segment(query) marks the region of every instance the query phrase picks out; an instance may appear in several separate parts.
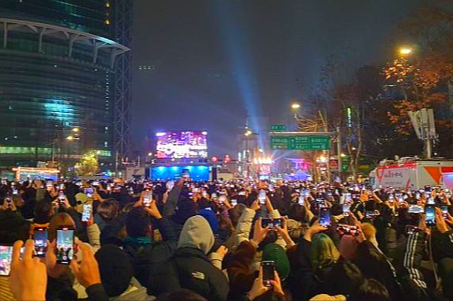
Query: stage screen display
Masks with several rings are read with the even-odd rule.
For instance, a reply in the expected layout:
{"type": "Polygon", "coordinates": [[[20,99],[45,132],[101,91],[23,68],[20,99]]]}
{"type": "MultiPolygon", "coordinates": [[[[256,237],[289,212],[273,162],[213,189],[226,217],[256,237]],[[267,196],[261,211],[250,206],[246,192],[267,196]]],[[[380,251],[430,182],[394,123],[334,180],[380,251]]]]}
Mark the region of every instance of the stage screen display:
{"type": "Polygon", "coordinates": [[[168,131],[166,132],[160,132],[156,133],[156,139],[157,143],[156,148],[156,155],[158,159],[165,159],[198,158],[207,158],[208,155],[207,150],[207,132],[203,131],[168,131]]]}

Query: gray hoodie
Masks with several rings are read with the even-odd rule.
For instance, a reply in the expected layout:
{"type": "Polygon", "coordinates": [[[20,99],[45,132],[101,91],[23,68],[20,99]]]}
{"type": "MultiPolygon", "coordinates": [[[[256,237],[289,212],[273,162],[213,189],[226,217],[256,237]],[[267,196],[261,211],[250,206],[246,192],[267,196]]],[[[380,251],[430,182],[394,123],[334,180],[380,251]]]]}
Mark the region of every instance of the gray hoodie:
{"type": "Polygon", "coordinates": [[[211,228],[208,222],[204,217],[200,216],[193,216],[186,221],[180,235],[177,248],[189,247],[196,248],[200,250],[206,255],[210,251],[214,244],[215,239],[211,228]]]}

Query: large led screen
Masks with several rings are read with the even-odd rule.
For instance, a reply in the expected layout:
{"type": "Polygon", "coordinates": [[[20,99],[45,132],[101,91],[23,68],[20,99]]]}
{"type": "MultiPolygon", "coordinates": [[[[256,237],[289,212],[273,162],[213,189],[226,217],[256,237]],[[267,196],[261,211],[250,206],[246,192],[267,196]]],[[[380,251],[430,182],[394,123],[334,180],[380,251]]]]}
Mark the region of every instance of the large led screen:
{"type": "Polygon", "coordinates": [[[158,159],[168,159],[175,158],[173,159],[190,158],[205,158],[208,156],[207,149],[207,132],[203,131],[169,131],[165,132],[160,132],[156,133],[156,154],[158,159]]]}

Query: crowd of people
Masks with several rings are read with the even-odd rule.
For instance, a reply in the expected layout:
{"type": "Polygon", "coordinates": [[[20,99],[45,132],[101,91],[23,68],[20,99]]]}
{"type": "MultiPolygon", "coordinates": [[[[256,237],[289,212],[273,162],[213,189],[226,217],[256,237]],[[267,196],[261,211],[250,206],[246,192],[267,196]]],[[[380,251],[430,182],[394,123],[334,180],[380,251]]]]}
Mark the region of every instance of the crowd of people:
{"type": "Polygon", "coordinates": [[[389,187],[373,188],[351,183],[272,182],[239,180],[229,181],[196,182],[183,178],[177,181],[146,181],[126,182],[120,179],[100,181],[35,181],[13,182],[3,180],[0,189],[0,300],[148,300],[179,301],[270,300],[319,301],[337,300],[358,301],[416,301],[453,300],[453,218],[451,212],[451,192],[436,186],[414,191],[402,191],[389,187]]]}

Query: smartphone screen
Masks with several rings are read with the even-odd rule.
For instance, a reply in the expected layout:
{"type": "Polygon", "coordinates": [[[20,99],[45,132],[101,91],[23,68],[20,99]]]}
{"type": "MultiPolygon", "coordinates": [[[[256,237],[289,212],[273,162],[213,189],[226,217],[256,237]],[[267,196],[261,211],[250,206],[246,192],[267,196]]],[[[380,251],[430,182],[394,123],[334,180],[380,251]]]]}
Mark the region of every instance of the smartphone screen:
{"type": "Polygon", "coordinates": [[[274,281],[275,272],[274,261],[262,261],[261,264],[263,271],[263,285],[267,286],[265,287],[270,287],[272,284],[273,279],[274,281]]]}
{"type": "Polygon", "coordinates": [[[69,265],[71,260],[73,259],[74,249],[74,230],[67,228],[60,228],[62,229],[57,229],[57,233],[56,250],[57,263],[62,264],[69,265]]]}
{"type": "Polygon", "coordinates": [[[94,193],[94,189],[92,188],[85,188],[84,191],[87,196],[88,197],[92,197],[94,193]]]}
{"type": "Polygon", "coordinates": [[[394,201],[394,195],[393,194],[389,194],[388,201],[391,203],[395,202],[394,201]]]}
{"type": "Polygon", "coordinates": [[[90,219],[91,218],[92,206],[91,204],[87,204],[83,205],[82,222],[88,222],[90,219]]]}
{"type": "Polygon", "coordinates": [[[324,208],[320,208],[320,219],[319,217],[320,222],[319,222],[321,226],[328,227],[331,225],[331,217],[329,208],[323,207],[324,208]]]}
{"type": "Polygon", "coordinates": [[[446,205],[442,205],[441,207],[442,213],[444,218],[446,218],[448,213],[448,206],[446,205]]]}
{"type": "Polygon", "coordinates": [[[35,255],[38,257],[44,257],[46,253],[47,247],[47,238],[48,240],[47,228],[39,227],[38,227],[34,229],[34,235],[33,235],[35,247],[35,255]]]}
{"type": "Polygon", "coordinates": [[[150,207],[150,205],[152,201],[152,191],[148,190],[146,190],[144,194],[144,196],[143,203],[145,207],[150,207]]]}
{"type": "Polygon", "coordinates": [[[261,224],[262,228],[264,228],[268,227],[271,229],[275,229],[276,226],[282,227],[282,222],[281,218],[276,219],[264,218],[263,217],[261,224]]]}
{"type": "Polygon", "coordinates": [[[220,195],[219,198],[219,203],[224,203],[226,200],[226,196],[224,195],[220,195]]]}
{"type": "Polygon", "coordinates": [[[298,204],[303,206],[304,204],[304,197],[305,196],[301,195],[298,200],[298,204]]]}
{"type": "Polygon", "coordinates": [[[0,276],[10,276],[13,247],[12,246],[0,246],[0,276]]]}
{"type": "Polygon", "coordinates": [[[260,204],[264,205],[266,200],[266,192],[264,190],[260,190],[258,196],[258,197],[260,204]]]}
{"type": "Polygon", "coordinates": [[[350,212],[350,209],[351,205],[349,204],[343,204],[343,215],[345,216],[349,216],[350,212]]]}
{"type": "Polygon", "coordinates": [[[425,211],[426,225],[432,226],[436,224],[435,213],[435,206],[433,205],[426,205],[425,207],[425,211]]]}
{"type": "Polygon", "coordinates": [[[423,213],[424,210],[422,206],[416,205],[410,205],[408,209],[408,213],[417,214],[423,213]]]}
{"type": "Polygon", "coordinates": [[[168,190],[172,190],[174,188],[174,184],[176,184],[172,181],[170,181],[166,183],[166,186],[168,190]]]}
{"type": "Polygon", "coordinates": [[[63,201],[67,198],[66,197],[63,191],[60,191],[58,195],[58,199],[63,201]]]}
{"type": "Polygon", "coordinates": [[[345,201],[350,202],[352,197],[351,198],[351,193],[346,193],[345,196],[345,201]]]}

